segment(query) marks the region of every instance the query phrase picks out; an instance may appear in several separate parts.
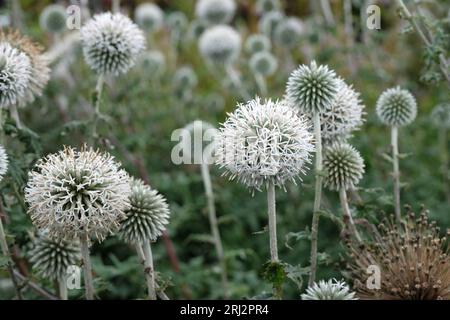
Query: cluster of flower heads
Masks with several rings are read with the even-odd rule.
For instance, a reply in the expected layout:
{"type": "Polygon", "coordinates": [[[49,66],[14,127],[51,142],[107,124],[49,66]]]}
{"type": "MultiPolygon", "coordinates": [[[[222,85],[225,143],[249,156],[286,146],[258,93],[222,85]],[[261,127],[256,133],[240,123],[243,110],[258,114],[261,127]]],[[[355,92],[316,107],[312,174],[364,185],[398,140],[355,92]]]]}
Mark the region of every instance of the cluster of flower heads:
{"type": "Polygon", "coordinates": [[[163,26],[164,22],[164,14],[160,8],[156,5],[152,3],[143,3],[136,7],[134,16],[137,23],[143,30],[150,32],[156,32],[160,30],[163,26]]]}
{"type": "Polygon", "coordinates": [[[222,65],[232,64],[238,58],[241,48],[241,37],[237,31],[231,27],[226,25],[218,25],[206,30],[201,36],[199,42],[199,50],[203,57],[212,63],[222,65]]]}
{"type": "Polygon", "coordinates": [[[359,299],[355,296],[355,292],[352,292],[348,286],[344,281],[338,281],[335,279],[331,279],[327,281],[322,280],[316,283],[306,289],[306,293],[301,295],[302,300],[357,300],[359,299]]]}
{"type": "Polygon", "coordinates": [[[224,24],[228,23],[233,19],[236,9],[236,4],[234,0],[198,0],[196,4],[195,12],[197,17],[211,25],[220,24],[224,24]]]}
{"type": "Polygon", "coordinates": [[[140,54],[145,48],[145,40],[143,32],[127,17],[119,13],[114,14],[107,12],[95,16],[84,25],[81,30],[81,37],[84,57],[88,65],[99,74],[110,74],[117,75],[126,73],[129,69],[133,67],[140,54]]]}
{"type": "Polygon", "coordinates": [[[47,230],[49,237],[56,239],[76,239],[84,235],[101,240],[108,234],[117,230],[121,221],[125,216],[125,212],[128,208],[130,191],[129,176],[109,154],[102,154],[91,149],[84,149],[80,151],[70,148],[66,148],[58,153],[49,155],[38,162],[34,170],[29,173],[29,180],[25,190],[25,199],[29,206],[29,213],[34,224],[41,230],[47,230]]]}
{"type": "Polygon", "coordinates": [[[295,178],[305,173],[306,164],[310,162],[310,153],[314,150],[313,139],[305,119],[299,116],[291,106],[284,101],[261,100],[257,98],[244,104],[240,104],[237,108],[222,125],[217,141],[216,163],[225,169],[227,174],[232,179],[236,178],[245,185],[258,190],[269,182],[277,186],[284,187],[285,182],[291,180],[295,182],[295,178]]]}
{"type": "Polygon", "coordinates": [[[376,104],[376,111],[378,116],[382,123],[390,126],[394,126],[398,127],[407,125],[413,122],[417,114],[417,105],[414,96],[409,91],[398,87],[388,89],[381,94],[376,104]]]}

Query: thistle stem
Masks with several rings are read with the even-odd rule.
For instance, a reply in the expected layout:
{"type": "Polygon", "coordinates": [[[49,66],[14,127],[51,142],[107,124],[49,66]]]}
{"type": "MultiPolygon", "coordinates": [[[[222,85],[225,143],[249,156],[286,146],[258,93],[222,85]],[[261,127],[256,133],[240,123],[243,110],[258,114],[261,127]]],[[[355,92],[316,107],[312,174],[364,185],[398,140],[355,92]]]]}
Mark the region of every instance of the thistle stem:
{"type": "Polygon", "coordinates": [[[258,73],[255,73],[255,79],[258,86],[259,91],[262,97],[267,95],[267,87],[265,77],[258,73]]]}
{"type": "Polygon", "coordinates": [[[356,238],[358,242],[362,241],[360,236],[357,230],[352,217],[348,203],[347,194],[345,189],[341,188],[339,191],[340,200],[343,212],[343,221],[346,227],[356,238]]]}
{"type": "Polygon", "coordinates": [[[238,74],[232,65],[227,65],[225,68],[226,72],[228,76],[239,92],[242,98],[246,100],[250,100],[250,96],[249,94],[244,87],[240,79],[238,74]]]}
{"type": "Polygon", "coordinates": [[[98,138],[97,127],[99,120],[101,116],[100,106],[101,102],[101,98],[103,90],[104,81],[104,77],[101,73],[97,80],[97,82],[95,90],[93,99],[94,105],[94,112],[92,122],[91,134],[92,144],[95,144],[98,138]]]}
{"type": "Polygon", "coordinates": [[[439,141],[441,158],[442,174],[444,178],[444,189],[445,195],[449,203],[450,203],[450,187],[449,183],[450,178],[449,171],[449,159],[447,147],[448,141],[447,135],[447,131],[444,127],[439,130],[439,141]]]}
{"type": "Polygon", "coordinates": [[[225,257],[219,229],[218,224],[214,201],[214,196],[210,174],[208,165],[203,158],[201,165],[201,171],[207,200],[209,221],[215,247],[220,266],[221,266],[221,279],[224,292],[224,298],[228,300],[229,294],[229,289],[227,271],[226,261],[225,257]]]}
{"type": "MultiPolygon", "coordinates": [[[[3,223],[0,216],[0,245],[3,255],[8,259],[11,257],[6,238],[6,235],[3,227],[3,223]]],[[[11,278],[13,284],[16,291],[17,297],[20,300],[22,300],[22,296],[21,291],[19,287],[17,279],[15,276],[12,264],[8,261],[7,268],[11,278]]]]}
{"type": "Polygon", "coordinates": [[[89,251],[88,238],[88,234],[84,234],[80,236],[80,246],[82,258],[82,263],[84,274],[85,290],[85,294],[86,300],[94,300],[94,288],[93,283],[92,268],[89,251]]]}
{"type": "Polygon", "coordinates": [[[149,239],[142,244],[142,248],[144,253],[145,261],[145,270],[148,292],[148,296],[149,300],[156,300],[155,281],[155,276],[154,269],[152,252],[149,239]]]}
{"type": "Polygon", "coordinates": [[[319,222],[320,210],[322,187],[322,144],[321,133],[320,114],[317,112],[315,112],[313,117],[314,123],[314,131],[316,143],[316,152],[315,169],[316,173],[315,192],[315,198],[314,203],[312,224],[311,229],[311,258],[310,256],[311,271],[309,281],[309,286],[313,285],[315,281],[315,277],[317,269],[317,257],[318,235],[319,222]]]}
{"type": "Polygon", "coordinates": [[[275,191],[275,187],[273,183],[269,183],[267,187],[268,214],[269,226],[270,246],[271,262],[278,262],[277,234],[276,227],[276,206],[275,191]]]}
{"type": "Polygon", "coordinates": [[[328,26],[333,26],[335,25],[334,18],[330,5],[329,1],[327,0],[320,0],[321,9],[322,9],[325,20],[328,26]]]}
{"type": "Polygon", "coordinates": [[[64,276],[59,279],[58,278],[59,291],[59,295],[61,300],[68,300],[68,299],[67,280],[65,276],[64,276]]]}
{"type": "Polygon", "coordinates": [[[399,155],[398,146],[398,129],[395,125],[391,129],[391,144],[392,152],[393,170],[394,190],[394,194],[395,214],[397,222],[400,223],[401,218],[400,197],[400,179],[399,160],[398,153],[399,155]]]}

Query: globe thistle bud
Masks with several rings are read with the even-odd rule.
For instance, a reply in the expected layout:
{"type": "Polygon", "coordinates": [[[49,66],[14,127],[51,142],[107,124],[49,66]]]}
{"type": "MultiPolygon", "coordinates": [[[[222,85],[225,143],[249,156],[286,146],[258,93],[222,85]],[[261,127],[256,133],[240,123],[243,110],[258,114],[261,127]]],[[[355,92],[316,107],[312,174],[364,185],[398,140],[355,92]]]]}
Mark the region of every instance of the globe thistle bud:
{"type": "Polygon", "coordinates": [[[36,270],[38,275],[53,281],[64,279],[67,275],[67,271],[68,267],[79,264],[80,258],[80,251],[78,245],[64,240],[53,240],[48,237],[44,233],[35,239],[32,250],[28,254],[33,269],[36,270]]]}
{"type": "Polygon", "coordinates": [[[0,182],[2,181],[8,169],[8,157],[6,151],[2,145],[0,145],[0,182]]]}
{"type": "Polygon", "coordinates": [[[222,125],[217,139],[216,162],[220,167],[224,168],[231,179],[236,178],[248,187],[260,190],[262,186],[268,183],[283,187],[288,180],[294,181],[301,174],[305,173],[305,165],[310,162],[310,154],[314,149],[312,136],[304,118],[299,116],[293,108],[283,101],[261,100],[257,98],[244,104],[240,104],[237,108],[222,125]]]}
{"type": "Polygon", "coordinates": [[[364,162],[358,151],[347,143],[337,143],[326,147],[324,154],[323,167],[326,174],[324,178],[324,186],[334,191],[338,191],[342,189],[346,190],[357,185],[364,174],[364,162]]]}
{"type": "Polygon", "coordinates": [[[59,240],[64,239],[76,239],[85,234],[92,238],[94,237],[101,241],[108,233],[112,233],[117,230],[120,222],[125,216],[124,211],[129,207],[128,198],[130,193],[129,176],[109,154],[102,154],[97,151],[83,149],[80,151],[70,148],[65,149],[42,159],[36,164],[35,170],[29,173],[29,180],[25,189],[25,199],[29,206],[29,213],[34,224],[39,228],[48,230],[49,237],[59,240]]]}
{"type": "Polygon", "coordinates": [[[270,51],[271,49],[271,43],[270,39],[266,36],[262,34],[251,34],[247,39],[245,43],[245,49],[248,53],[252,55],[256,53],[266,51],[270,51]]]}
{"type": "Polygon", "coordinates": [[[303,24],[299,19],[291,17],[292,18],[285,19],[278,23],[275,30],[274,37],[275,41],[281,46],[290,49],[297,47],[301,38],[305,32],[305,28],[303,24]]]}
{"type": "Polygon", "coordinates": [[[25,53],[13,47],[8,42],[0,42],[0,108],[8,107],[11,105],[20,103],[24,97],[30,81],[31,73],[31,65],[30,60],[25,53]]]}
{"type": "Polygon", "coordinates": [[[68,16],[65,8],[61,5],[54,4],[49,6],[45,7],[40,16],[39,22],[42,29],[47,32],[52,33],[60,33],[66,30],[66,23],[68,16]]]}
{"type": "Polygon", "coordinates": [[[251,69],[254,73],[263,75],[264,76],[270,76],[274,74],[278,66],[278,63],[276,58],[269,52],[261,52],[254,54],[251,58],[249,63],[251,69]]]}
{"type": "Polygon", "coordinates": [[[196,74],[193,69],[189,66],[181,66],[175,73],[173,83],[176,89],[191,89],[198,85],[198,79],[196,74]]]}
{"type": "Polygon", "coordinates": [[[338,281],[335,279],[331,279],[327,281],[322,280],[318,283],[314,283],[313,286],[307,288],[306,293],[301,295],[302,300],[359,300],[355,296],[355,292],[351,292],[347,284],[343,281],[338,281]]]}
{"type": "Polygon", "coordinates": [[[437,128],[450,129],[450,102],[445,102],[447,103],[441,103],[436,106],[433,110],[431,114],[431,119],[433,123],[437,128]]]}
{"type": "Polygon", "coordinates": [[[159,31],[162,27],[164,22],[164,14],[162,10],[156,5],[152,3],[143,3],[136,7],[134,15],[136,23],[144,30],[151,33],[159,31]]]}
{"type": "Polygon", "coordinates": [[[258,14],[262,14],[274,11],[281,11],[281,2],[278,0],[258,0],[256,4],[256,9],[258,14]]]}
{"type": "Polygon", "coordinates": [[[263,15],[259,22],[259,31],[265,34],[269,37],[273,39],[274,39],[275,35],[275,31],[277,27],[285,17],[284,14],[278,11],[272,11],[263,15]]]}
{"type": "Polygon", "coordinates": [[[231,64],[238,58],[241,48],[241,37],[237,31],[231,27],[224,25],[221,25],[212,27],[204,32],[200,38],[199,43],[199,50],[203,57],[216,64],[231,64]]]}
{"type": "Polygon", "coordinates": [[[131,187],[131,193],[129,197],[130,207],[126,212],[126,218],[121,224],[119,232],[119,237],[124,241],[130,244],[142,243],[146,241],[154,241],[166,230],[166,226],[169,222],[170,213],[168,205],[165,198],[156,191],[142,181],[137,179],[131,179],[130,185],[131,187]]]}
{"type": "Polygon", "coordinates": [[[140,65],[142,69],[146,71],[146,75],[147,73],[153,77],[157,77],[161,75],[165,72],[166,67],[166,63],[164,55],[159,51],[155,50],[151,50],[141,55],[140,60],[140,65]]]}
{"type": "Polygon", "coordinates": [[[415,120],[417,113],[417,106],[416,101],[412,94],[408,91],[399,87],[388,89],[381,94],[376,103],[376,111],[378,116],[382,123],[391,126],[395,126],[397,127],[407,125],[415,120]]]}
{"type": "Polygon", "coordinates": [[[310,65],[302,65],[297,69],[292,72],[287,83],[286,94],[288,101],[293,105],[299,107],[302,112],[311,114],[324,112],[325,110],[330,109],[335,99],[338,87],[338,83],[336,75],[334,71],[329,69],[328,66],[324,65],[317,66],[316,62],[312,61],[310,65]]]}
{"type": "Polygon", "coordinates": [[[176,30],[180,32],[186,30],[189,24],[189,22],[186,16],[183,12],[177,11],[173,12],[172,12],[167,16],[166,20],[168,27],[172,30],[176,30]]]}
{"type": "Polygon", "coordinates": [[[236,4],[234,0],[198,0],[196,4],[195,12],[197,17],[205,21],[211,25],[220,24],[224,24],[228,23],[233,19],[236,9],[236,4]]]}
{"type": "Polygon", "coordinates": [[[107,12],[95,16],[84,25],[81,30],[81,37],[84,56],[87,63],[92,69],[101,74],[110,74],[117,75],[126,73],[135,63],[139,54],[145,49],[145,39],[143,33],[129,18],[119,13],[114,14],[107,12]]]}

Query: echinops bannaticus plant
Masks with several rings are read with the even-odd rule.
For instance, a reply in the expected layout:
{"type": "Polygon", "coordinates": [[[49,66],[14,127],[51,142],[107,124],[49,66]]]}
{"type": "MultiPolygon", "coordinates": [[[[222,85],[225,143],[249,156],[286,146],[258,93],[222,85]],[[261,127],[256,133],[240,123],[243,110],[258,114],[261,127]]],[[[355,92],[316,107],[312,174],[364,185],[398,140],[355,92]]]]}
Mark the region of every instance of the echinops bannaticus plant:
{"type": "Polygon", "coordinates": [[[327,281],[321,280],[306,289],[306,293],[301,295],[302,300],[357,300],[359,299],[355,296],[355,292],[352,292],[347,284],[343,281],[339,281],[335,279],[331,279],[327,281]]]}
{"type": "Polygon", "coordinates": [[[211,25],[220,24],[224,24],[228,23],[233,19],[236,9],[236,4],[234,0],[197,0],[195,11],[197,17],[205,21],[211,25]]]}
{"type": "Polygon", "coordinates": [[[291,49],[299,45],[300,39],[305,33],[305,28],[302,22],[298,18],[289,17],[289,18],[281,20],[277,25],[274,32],[274,40],[281,46],[288,49],[291,49]]]}
{"type": "Polygon", "coordinates": [[[259,52],[270,51],[272,47],[271,41],[266,35],[262,34],[252,34],[246,39],[245,44],[245,50],[248,54],[253,55],[259,52]]]}
{"type": "Polygon", "coordinates": [[[162,10],[158,6],[153,3],[143,3],[136,7],[134,14],[135,20],[138,25],[145,31],[152,33],[159,31],[163,27],[164,21],[164,14],[162,10]]]}
{"type": "Polygon", "coordinates": [[[67,29],[66,25],[68,17],[68,15],[64,6],[56,4],[50,5],[44,8],[40,16],[40,25],[43,30],[52,34],[58,34],[63,32],[67,29]]]}
{"type": "Polygon", "coordinates": [[[249,65],[255,77],[258,86],[262,96],[265,96],[267,93],[267,86],[265,78],[273,75],[276,71],[278,66],[278,62],[276,58],[269,52],[262,51],[254,54],[249,61],[249,65]]]}
{"type": "Polygon", "coordinates": [[[258,28],[260,32],[266,35],[273,40],[274,40],[275,36],[275,31],[278,25],[282,22],[285,17],[283,13],[279,11],[272,11],[265,13],[260,19],[258,24],[258,28]]]}

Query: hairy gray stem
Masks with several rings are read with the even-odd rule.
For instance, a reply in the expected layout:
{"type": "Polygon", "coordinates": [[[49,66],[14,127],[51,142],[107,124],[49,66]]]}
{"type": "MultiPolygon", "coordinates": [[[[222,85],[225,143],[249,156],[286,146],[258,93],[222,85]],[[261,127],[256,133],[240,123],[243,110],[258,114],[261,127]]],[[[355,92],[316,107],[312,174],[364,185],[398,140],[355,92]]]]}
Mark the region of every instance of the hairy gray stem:
{"type": "Polygon", "coordinates": [[[347,198],[347,194],[345,189],[341,188],[339,191],[340,200],[343,212],[343,220],[346,227],[356,238],[358,242],[362,241],[357,229],[354,223],[353,218],[350,211],[347,198]]]}
{"type": "Polygon", "coordinates": [[[67,278],[64,276],[58,279],[59,291],[59,295],[61,300],[68,300],[68,295],[67,282],[67,278]]]}
{"type": "Polygon", "coordinates": [[[142,245],[143,253],[144,251],[145,263],[145,269],[147,285],[148,292],[148,296],[149,300],[156,300],[155,279],[155,275],[153,261],[153,257],[150,242],[150,240],[146,240],[142,245]]]}
{"type": "Polygon", "coordinates": [[[86,300],[94,300],[94,290],[93,281],[92,268],[89,250],[88,237],[87,233],[80,236],[80,246],[82,258],[82,264],[84,273],[85,291],[85,296],[86,300]]]}
{"type": "Polygon", "coordinates": [[[399,162],[398,139],[398,129],[395,125],[391,129],[391,144],[392,152],[393,170],[394,190],[394,194],[395,214],[397,222],[400,223],[401,218],[400,195],[400,177],[399,162]]]}

